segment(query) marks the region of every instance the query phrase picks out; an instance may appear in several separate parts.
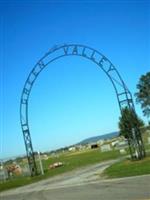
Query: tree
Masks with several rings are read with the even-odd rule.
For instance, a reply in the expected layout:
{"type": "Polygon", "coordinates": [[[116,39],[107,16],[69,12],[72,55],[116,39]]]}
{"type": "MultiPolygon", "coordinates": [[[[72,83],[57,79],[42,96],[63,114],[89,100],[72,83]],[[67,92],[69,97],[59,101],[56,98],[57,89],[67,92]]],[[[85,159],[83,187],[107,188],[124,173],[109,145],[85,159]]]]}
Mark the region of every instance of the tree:
{"type": "Polygon", "coordinates": [[[144,126],[144,124],[143,120],[138,117],[133,110],[132,110],[127,107],[125,107],[122,111],[122,115],[119,119],[119,123],[120,135],[124,136],[127,139],[131,138],[132,139],[133,135],[132,137],[133,133],[132,135],[132,129],[135,127],[139,128],[143,126],[144,126]]]}
{"type": "Polygon", "coordinates": [[[150,115],[150,72],[145,73],[147,74],[141,76],[139,81],[137,85],[137,90],[138,90],[135,94],[137,103],[140,103],[141,105],[142,111],[143,109],[144,116],[147,116],[149,119],[150,115]]]}
{"type": "Polygon", "coordinates": [[[127,139],[131,156],[133,160],[133,158],[135,149],[133,151],[133,148],[137,148],[137,144],[139,149],[140,147],[140,151],[138,157],[141,157],[141,144],[139,143],[139,139],[143,144],[140,131],[140,127],[144,126],[144,122],[138,117],[134,110],[128,108],[128,107],[124,107],[126,108],[122,109],[122,115],[119,119],[119,123],[120,135],[124,136],[127,139]],[[136,137],[135,135],[136,133],[136,137]]]}

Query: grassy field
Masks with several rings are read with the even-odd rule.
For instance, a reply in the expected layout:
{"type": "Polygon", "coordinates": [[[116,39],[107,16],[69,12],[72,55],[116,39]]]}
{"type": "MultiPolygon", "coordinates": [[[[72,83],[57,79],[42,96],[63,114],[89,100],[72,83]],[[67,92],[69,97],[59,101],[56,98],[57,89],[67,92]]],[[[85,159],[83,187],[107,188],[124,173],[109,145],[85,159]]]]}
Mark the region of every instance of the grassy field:
{"type": "Polygon", "coordinates": [[[50,177],[67,172],[81,167],[93,164],[107,160],[113,159],[117,158],[121,156],[118,150],[114,151],[106,152],[101,153],[99,149],[96,150],[91,150],[86,152],[74,154],[63,154],[56,158],[57,157],[51,157],[47,160],[43,161],[43,164],[45,173],[42,177],[41,175],[31,178],[32,177],[15,177],[11,180],[5,181],[7,182],[0,183],[0,191],[21,186],[28,184],[33,183],[40,180],[50,177]],[[49,170],[48,167],[51,164],[58,161],[63,163],[63,166],[58,168],[49,170]]]}
{"type": "Polygon", "coordinates": [[[126,177],[140,175],[150,174],[150,156],[147,156],[145,159],[137,161],[126,160],[122,161],[119,162],[114,164],[105,170],[103,174],[105,176],[108,178],[113,178],[126,177]]]}
{"type": "MultiPolygon", "coordinates": [[[[0,191],[1,191],[21,186],[32,183],[60,174],[82,167],[93,164],[98,163],[103,161],[117,158],[121,156],[119,152],[119,150],[115,150],[101,153],[99,149],[94,149],[96,150],[88,150],[79,152],[79,151],[71,153],[63,153],[59,155],[56,156],[58,157],[50,156],[48,160],[44,160],[42,161],[44,169],[45,174],[43,176],[39,175],[35,177],[25,177],[21,176],[19,177],[14,177],[10,180],[6,180],[5,182],[1,183],[0,184],[0,191]],[[63,166],[59,168],[49,170],[49,165],[54,163],[56,162],[62,162],[63,166]]],[[[133,162],[129,160],[126,160],[115,164],[105,170],[104,175],[105,176],[110,178],[121,177],[139,175],[146,174],[150,174],[150,157],[148,157],[141,161],[135,161],[133,162]]],[[[147,134],[144,134],[144,139],[146,150],[150,151],[150,145],[147,144],[147,134]]],[[[39,165],[39,162],[37,162],[37,165],[39,165]]]]}

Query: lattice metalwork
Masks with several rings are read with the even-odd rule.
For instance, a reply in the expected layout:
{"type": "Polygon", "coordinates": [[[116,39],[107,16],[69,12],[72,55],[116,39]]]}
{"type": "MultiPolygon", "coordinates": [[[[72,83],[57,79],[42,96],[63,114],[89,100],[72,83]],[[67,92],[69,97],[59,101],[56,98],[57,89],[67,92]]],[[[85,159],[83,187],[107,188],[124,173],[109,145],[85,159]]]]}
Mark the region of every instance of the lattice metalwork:
{"type": "MultiPolygon", "coordinates": [[[[64,44],[59,46],[55,46],[52,48],[39,60],[30,73],[25,83],[22,93],[21,97],[20,110],[20,118],[24,139],[31,174],[33,176],[37,174],[37,170],[34,153],[32,145],[31,137],[29,128],[28,115],[28,106],[29,96],[33,85],[36,79],[42,70],[52,62],[65,56],[80,56],[93,62],[99,67],[103,70],[103,72],[107,75],[114,87],[121,113],[124,107],[128,107],[130,109],[136,114],[132,97],[131,93],[128,89],[116,68],[105,56],[98,51],[90,47],[84,45],[72,44],[64,44]]],[[[132,159],[136,155],[137,158],[141,158],[145,156],[145,152],[143,143],[140,131],[136,126],[133,130],[133,136],[130,140],[132,145],[131,152],[132,159]]]]}

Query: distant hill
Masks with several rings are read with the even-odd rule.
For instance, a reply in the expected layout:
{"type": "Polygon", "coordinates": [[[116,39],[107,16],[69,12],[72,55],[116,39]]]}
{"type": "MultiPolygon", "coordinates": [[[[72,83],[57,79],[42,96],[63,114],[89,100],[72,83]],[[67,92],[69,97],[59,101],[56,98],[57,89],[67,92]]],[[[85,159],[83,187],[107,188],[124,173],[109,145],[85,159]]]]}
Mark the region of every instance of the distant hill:
{"type": "Polygon", "coordinates": [[[115,137],[119,136],[119,132],[113,132],[111,133],[110,133],[98,136],[91,137],[84,140],[78,143],[79,144],[85,145],[83,144],[85,144],[97,142],[98,140],[107,139],[111,139],[115,137]]]}

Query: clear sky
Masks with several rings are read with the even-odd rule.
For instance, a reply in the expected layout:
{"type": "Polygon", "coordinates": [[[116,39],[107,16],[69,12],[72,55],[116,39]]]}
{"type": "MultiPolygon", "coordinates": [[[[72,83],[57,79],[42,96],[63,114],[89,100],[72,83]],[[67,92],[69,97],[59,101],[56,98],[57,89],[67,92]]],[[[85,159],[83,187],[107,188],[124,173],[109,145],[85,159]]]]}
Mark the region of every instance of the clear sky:
{"type": "MultiPolygon", "coordinates": [[[[150,70],[150,5],[149,1],[82,1],[26,1],[0,1],[0,64],[0,82],[1,86],[0,101],[0,143],[1,147],[0,154],[0,158],[9,157],[26,153],[19,119],[19,110],[20,98],[24,83],[30,71],[38,60],[53,46],[57,44],[70,43],[76,43],[88,45],[98,50],[111,60],[121,74],[124,80],[133,94],[136,90],[136,84],[140,76],[150,70]]],[[[116,98],[114,90],[109,80],[103,72],[95,65],[91,62],[78,57],[72,57],[59,60],[50,65],[40,74],[33,87],[29,101],[29,122],[34,149],[42,151],[46,150],[50,150],[76,143],[85,138],[103,134],[118,130],[119,107],[116,98]]],[[[139,106],[136,105],[138,114],[142,117],[142,113],[139,106]]]]}

